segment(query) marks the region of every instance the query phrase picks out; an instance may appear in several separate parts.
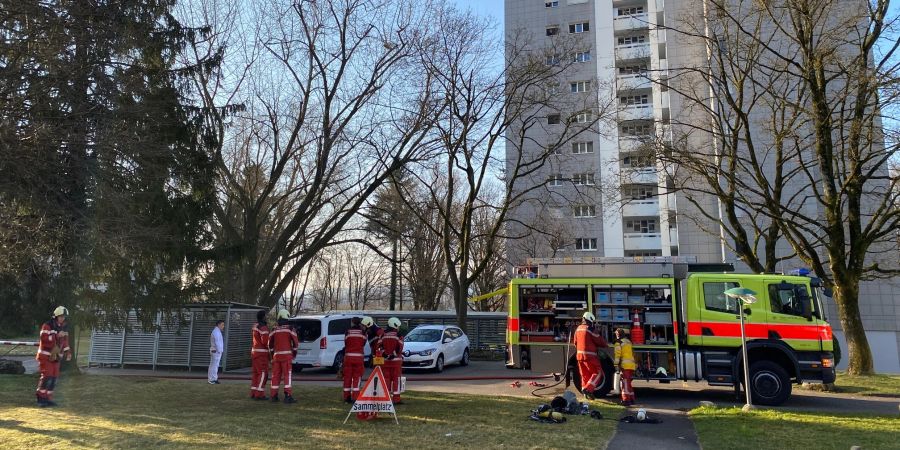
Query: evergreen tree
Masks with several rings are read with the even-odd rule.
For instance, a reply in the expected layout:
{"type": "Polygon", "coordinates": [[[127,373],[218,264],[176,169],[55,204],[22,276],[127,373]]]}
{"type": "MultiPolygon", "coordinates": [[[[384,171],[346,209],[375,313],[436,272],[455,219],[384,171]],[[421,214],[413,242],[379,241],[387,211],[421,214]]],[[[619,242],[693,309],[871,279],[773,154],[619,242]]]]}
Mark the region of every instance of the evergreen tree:
{"type": "Polygon", "coordinates": [[[212,165],[206,150],[214,136],[204,131],[204,112],[189,106],[186,88],[187,75],[212,69],[218,62],[216,57],[191,67],[176,67],[176,56],[200,30],[183,28],[171,14],[175,0],[0,0],[0,225],[0,240],[4,261],[0,267],[2,317],[17,324],[29,324],[28,314],[49,315],[50,305],[63,304],[88,312],[100,308],[117,318],[132,307],[141,307],[149,324],[157,310],[176,306],[190,294],[190,273],[199,261],[211,192],[212,165]]]}

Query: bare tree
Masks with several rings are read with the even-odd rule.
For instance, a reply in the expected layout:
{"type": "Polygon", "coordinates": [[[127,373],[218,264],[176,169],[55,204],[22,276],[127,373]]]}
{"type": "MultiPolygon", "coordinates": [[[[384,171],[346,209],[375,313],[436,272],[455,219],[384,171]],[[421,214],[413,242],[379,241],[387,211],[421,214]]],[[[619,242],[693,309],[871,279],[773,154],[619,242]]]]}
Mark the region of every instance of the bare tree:
{"type": "Polygon", "coordinates": [[[339,252],[346,277],[345,279],[349,308],[353,310],[363,310],[373,305],[382,304],[385,296],[385,286],[388,281],[388,271],[384,260],[367,246],[357,243],[341,245],[339,252]]]}
{"type": "Polygon", "coordinates": [[[441,221],[430,230],[440,237],[444,261],[448,273],[459,325],[465,327],[471,286],[487,268],[497,250],[498,237],[503,237],[509,210],[534,190],[542,188],[547,180],[534,181],[549,156],[580,133],[590,130],[607,114],[612,100],[595,95],[562,95],[547,88],[551,83],[559,85],[559,74],[577,61],[577,51],[582,49],[578,40],[557,39],[550,48],[536,51],[524,36],[507,39],[505,67],[498,66],[499,57],[490,38],[491,23],[467,13],[448,8],[434,13],[434,26],[444,31],[441,39],[430,42],[429,51],[423,53],[423,61],[434,83],[434,87],[448,107],[436,125],[443,153],[434,163],[411,171],[428,191],[429,202],[435,206],[441,221]],[[502,178],[501,201],[495,203],[484,194],[490,185],[502,178]],[[550,141],[537,142],[532,128],[551,127],[550,141]],[[559,115],[559,124],[548,124],[547,115],[559,115]],[[491,224],[478,224],[478,218],[492,217],[491,224]],[[507,158],[504,166],[502,153],[505,148],[507,158]],[[482,246],[477,254],[473,251],[476,245],[482,246]]]}
{"type": "MultiPolygon", "coordinates": [[[[445,105],[434,101],[431,75],[421,69],[418,56],[432,26],[428,16],[431,3],[408,0],[303,0],[256,3],[219,23],[218,40],[236,44],[247,36],[253,37],[252,44],[224,46],[240,53],[243,57],[224,56],[223,69],[195,78],[198,97],[220,112],[207,118],[218,127],[221,146],[217,160],[222,186],[217,214],[219,237],[214,256],[229,255],[241,274],[241,297],[262,305],[275,305],[321,249],[346,242],[339,235],[376,189],[406,164],[428,156],[433,147],[429,131],[445,105]],[[265,175],[250,196],[238,177],[246,165],[258,166],[265,175]],[[234,127],[228,113],[239,114],[244,127],[234,127]],[[225,29],[243,29],[249,32],[231,39],[225,29]],[[235,203],[237,222],[224,205],[235,203]],[[243,108],[227,107],[239,102],[243,108]]],[[[194,50],[200,55],[217,46],[211,41],[196,41],[194,50]]],[[[212,3],[202,3],[201,14],[216,10],[212,3]]]]}
{"type": "Polygon", "coordinates": [[[859,312],[860,281],[900,274],[895,240],[900,218],[897,202],[899,177],[888,170],[888,163],[897,156],[896,122],[884,114],[896,111],[898,67],[895,17],[888,17],[890,1],[781,0],[764,2],[745,0],[704,0],[702,17],[683,21],[680,37],[706,48],[706,62],[671,69],[666,85],[685,100],[685,110],[678,116],[701,120],[673,123],[673,138],[660,146],[657,155],[667,168],[674,186],[699,212],[698,220],[732,243],[734,251],[753,271],[772,271],[781,260],[797,256],[833,289],[842,327],[849,345],[849,373],[872,373],[872,358],[859,312]]]}

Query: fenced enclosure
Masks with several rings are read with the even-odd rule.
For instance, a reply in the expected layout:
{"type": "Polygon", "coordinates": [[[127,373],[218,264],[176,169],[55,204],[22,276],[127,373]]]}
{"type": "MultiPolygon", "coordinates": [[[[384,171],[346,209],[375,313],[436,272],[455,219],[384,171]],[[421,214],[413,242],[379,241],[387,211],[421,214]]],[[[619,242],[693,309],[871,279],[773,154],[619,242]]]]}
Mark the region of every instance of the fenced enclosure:
{"type": "Polygon", "coordinates": [[[225,329],[223,333],[225,348],[221,363],[223,370],[232,370],[250,366],[251,329],[256,320],[256,312],[265,308],[238,303],[205,303],[185,306],[182,310],[166,315],[158,313],[152,330],[146,330],[141,327],[135,312],[129,313],[126,326],[119,330],[108,330],[102,327],[92,329],[88,365],[105,366],[149,366],[155,369],[160,366],[193,368],[209,366],[210,333],[218,320],[225,320],[225,329]]]}

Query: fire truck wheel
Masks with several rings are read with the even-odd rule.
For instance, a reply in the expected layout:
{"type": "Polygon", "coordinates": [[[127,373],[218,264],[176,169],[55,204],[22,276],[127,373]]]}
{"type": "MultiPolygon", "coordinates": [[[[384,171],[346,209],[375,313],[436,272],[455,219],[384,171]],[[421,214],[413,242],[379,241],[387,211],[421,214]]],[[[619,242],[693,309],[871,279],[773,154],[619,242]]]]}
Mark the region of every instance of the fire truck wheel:
{"type": "Polygon", "coordinates": [[[751,394],[754,403],[767,406],[776,406],[781,404],[790,397],[792,389],[789,376],[785,369],[776,363],[771,361],[759,361],[751,364],[750,373],[751,394]]]}
{"type": "Polygon", "coordinates": [[[600,360],[602,369],[604,374],[599,386],[595,390],[593,395],[597,398],[602,398],[607,396],[612,389],[615,370],[614,364],[610,358],[601,356],[600,360]]]}

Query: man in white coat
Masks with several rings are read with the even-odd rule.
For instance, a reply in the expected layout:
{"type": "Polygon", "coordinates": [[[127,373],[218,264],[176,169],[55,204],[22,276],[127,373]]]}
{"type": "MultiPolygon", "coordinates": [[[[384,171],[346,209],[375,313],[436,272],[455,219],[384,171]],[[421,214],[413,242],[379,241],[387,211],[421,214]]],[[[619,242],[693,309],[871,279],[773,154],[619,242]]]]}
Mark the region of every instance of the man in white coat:
{"type": "Polygon", "coordinates": [[[210,339],[210,361],[208,371],[208,384],[220,384],[218,380],[218,370],[221,358],[224,351],[224,341],[222,331],[226,325],[224,320],[218,320],[212,331],[210,339]]]}

